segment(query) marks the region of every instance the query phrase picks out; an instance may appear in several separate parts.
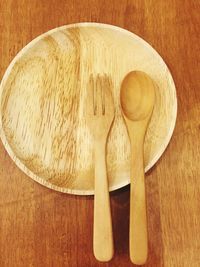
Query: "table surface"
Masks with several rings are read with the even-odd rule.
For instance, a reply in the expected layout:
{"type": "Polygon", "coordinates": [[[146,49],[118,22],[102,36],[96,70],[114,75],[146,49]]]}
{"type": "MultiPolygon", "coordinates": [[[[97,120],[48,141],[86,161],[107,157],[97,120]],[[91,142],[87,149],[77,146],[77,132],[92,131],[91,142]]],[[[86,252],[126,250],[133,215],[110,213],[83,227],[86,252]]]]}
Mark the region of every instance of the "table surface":
{"type": "MultiPolygon", "coordinates": [[[[35,37],[48,30],[64,24],[87,21],[99,22],[113,24],[129,30],[139,35],[152,45],[164,59],[170,69],[177,88],[178,106],[178,114],[176,127],[171,141],[166,151],[154,168],[147,174],[146,182],[149,243],[149,257],[145,267],[200,267],[200,188],[198,184],[200,171],[200,66],[199,32],[200,24],[200,1],[196,0],[150,0],[146,1],[136,0],[109,1],[101,0],[88,0],[80,1],[76,0],[60,1],[52,0],[46,1],[8,0],[0,2],[0,80],[10,62],[17,52],[35,37]]],[[[111,193],[111,200],[115,247],[115,257],[108,263],[100,263],[94,259],[92,248],[93,206],[93,197],[76,196],[55,192],[40,185],[29,178],[17,168],[8,155],[0,142],[0,267],[64,267],[129,266],[135,266],[130,263],[128,252],[129,194],[129,186],[111,193]]]]}

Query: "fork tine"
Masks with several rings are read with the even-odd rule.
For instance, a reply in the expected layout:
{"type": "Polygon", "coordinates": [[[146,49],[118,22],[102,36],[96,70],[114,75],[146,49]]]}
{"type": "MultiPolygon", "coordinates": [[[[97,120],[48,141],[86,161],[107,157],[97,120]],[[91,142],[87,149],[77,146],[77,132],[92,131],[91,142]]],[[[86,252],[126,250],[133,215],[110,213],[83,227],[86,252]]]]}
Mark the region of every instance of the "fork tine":
{"type": "Polygon", "coordinates": [[[105,115],[105,91],[106,87],[105,80],[105,75],[102,75],[101,80],[101,91],[102,105],[102,114],[105,115]]]}
{"type": "Polygon", "coordinates": [[[86,93],[86,111],[87,115],[94,115],[95,111],[95,107],[94,103],[95,101],[94,97],[95,99],[94,92],[94,81],[93,74],[90,74],[90,75],[87,88],[85,89],[87,90],[86,93]]]}
{"type": "Polygon", "coordinates": [[[104,87],[103,85],[104,91],[104,114],[110,114],[114,113],[114,104],[112,92],[113,85],[112,84],[111,78],[109,76],[105,74],[104,77],[104,87]]]}
{"type": "Polygon", "coordinates": [[[95,105],[96,103],[96,115],[101,115],[103,114],[102,103],[102,88],[103,90],[102,86],[103,88],[102,83],[102,78],[100,74],[97,74],[96,81],[96,86],[95,90],[96,94],[95,105]]]}

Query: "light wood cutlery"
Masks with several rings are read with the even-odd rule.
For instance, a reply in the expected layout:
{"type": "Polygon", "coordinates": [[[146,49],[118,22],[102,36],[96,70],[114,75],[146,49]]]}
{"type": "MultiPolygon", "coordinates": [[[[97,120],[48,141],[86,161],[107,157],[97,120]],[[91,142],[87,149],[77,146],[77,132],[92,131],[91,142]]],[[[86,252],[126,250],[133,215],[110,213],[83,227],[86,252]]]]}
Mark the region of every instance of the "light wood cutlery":
{"type": "MultiPolygon", "coordinates": [[[[144,174],[144,141],[146,132],[153,110],[155,99],[155,84],[148,75],[140,71],[134,71],[127,74],[121,85],[120,99],[122,111],[127,128],[130,140],[131,149],[130,184],[130,214],[129,237],[129,252],[131,261],[135,264],[142,265],[147,261],[148,248],[147,225],[146,210],[145,185],[144,174]]],[[[112,224],[109,195],[109,188],[106,167],[106,147],[108,135],[114,119],[114,106],[112,96],[112,83],[110,77],[105,74],[101,75],[99,74],[95,75],[91,74],[88,85],[86,97],[86,113],[87,123],[94,140],[95,181],[94,214],[93,249],[95,257],[101,261],[108,261],[112,258],[114,249],[113,244],[112,224]]]]}
{"type": "Polygon", "coordinates": [[[143,72],[137,71],[132,71],[124,79],[121,86],[121,92],[120,96],[122,109],[130,140],[131,148],[131,163],[130,170],[131,168],[130,179],[130,214],[129,237],[129,253],[132,262],[136,264],[141,265],[145,263],[147,258],[148,250],[147,225],[146,212],[145,184],[144,175],[144,141],[146,132],[153,110],[155,98],[155,84],[148,75],[143,72]]]}
{"type": "Polygon", "coordinates": [[[94,150],[95,172],[94,216],[93,237],[93,249],[95,257],[100,261],[109,261],[113,255],[113,242],[112,225],[109,194],[109,188],[106,167],[106,149],[107,139],[114,117],[114,105],[111,93],[111,80],[107,74],[102,75],[96,74],[98,75],[91,75],[89,81],[86,99],[86,115],[87,123],[94,140],[94,150]]]}

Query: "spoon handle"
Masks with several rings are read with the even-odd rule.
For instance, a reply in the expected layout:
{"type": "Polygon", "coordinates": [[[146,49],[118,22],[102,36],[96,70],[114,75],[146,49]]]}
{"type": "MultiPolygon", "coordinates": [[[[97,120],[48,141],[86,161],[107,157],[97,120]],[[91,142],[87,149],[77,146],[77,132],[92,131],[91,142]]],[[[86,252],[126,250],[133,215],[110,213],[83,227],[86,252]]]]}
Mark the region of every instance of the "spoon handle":
{"type": "Polygon", "coordinates": [[[129,243],[130,259],[134,264],[141,265],[145,263],[147,259],[148,249],[147,225],[146,210],[145,186],[144,175],[144,170],[143,147],[143,140],[135,140],[134,144],[132,148],[131,171],[131,176],[130,199],[130,220],[129,239],[129,243]]]}
{"type": "Polygon", "coordinates": [[[112,222],[111,217],[110,200],[109,195],[108,182],[106,168],[106,162],[105,149],[106,145],[98,142],[96,142],[95,147],[95,185],[94,208],[94,219],[93,248],[94,254],[97,260],[102,261],[109,261],[113,256],[113,250],[114,252],[113,243],[112,222]]]}

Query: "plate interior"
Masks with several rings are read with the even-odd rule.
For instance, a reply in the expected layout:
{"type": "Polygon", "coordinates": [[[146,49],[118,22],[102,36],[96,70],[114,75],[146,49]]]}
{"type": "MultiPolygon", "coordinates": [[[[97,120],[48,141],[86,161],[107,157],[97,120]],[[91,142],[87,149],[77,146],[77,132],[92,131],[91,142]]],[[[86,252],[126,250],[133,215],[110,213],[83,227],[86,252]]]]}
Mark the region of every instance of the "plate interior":
{"type": "Polygon", "coordinates": [[[108,139],[107,150],[107,166],[110,190],[119,188],[129,183],[130,163],[130,149],[129,140],[124,122],[121,114],[119,97],[121,81],[128,72],[134,70],[142,70],[152,77],[157,84],[156,97],[156,102],[151,121],[146,135],[144,148],[145,164],[146,171],[154,165],[164,151],[171,137],[174,128],[176,117],[176,92],[172,77],[165,63],[155,50],[143,40],[134,34],[120,28],[110,25],[91,23],[81,23],[57,28],[38,37],[25,47],[15,58],[7,70],[1,83],[0,118],[1,138],[9,154],[19,167],[30,177],[46,186],[59,191],[77,194],[92,194],[94,187],[93,141],[85,120],[84,112],[85,106],[85,97],[90,74],[107,73],[112,79],[113,86],[112,90],[116,112],[114,122],[108,139]]]}

